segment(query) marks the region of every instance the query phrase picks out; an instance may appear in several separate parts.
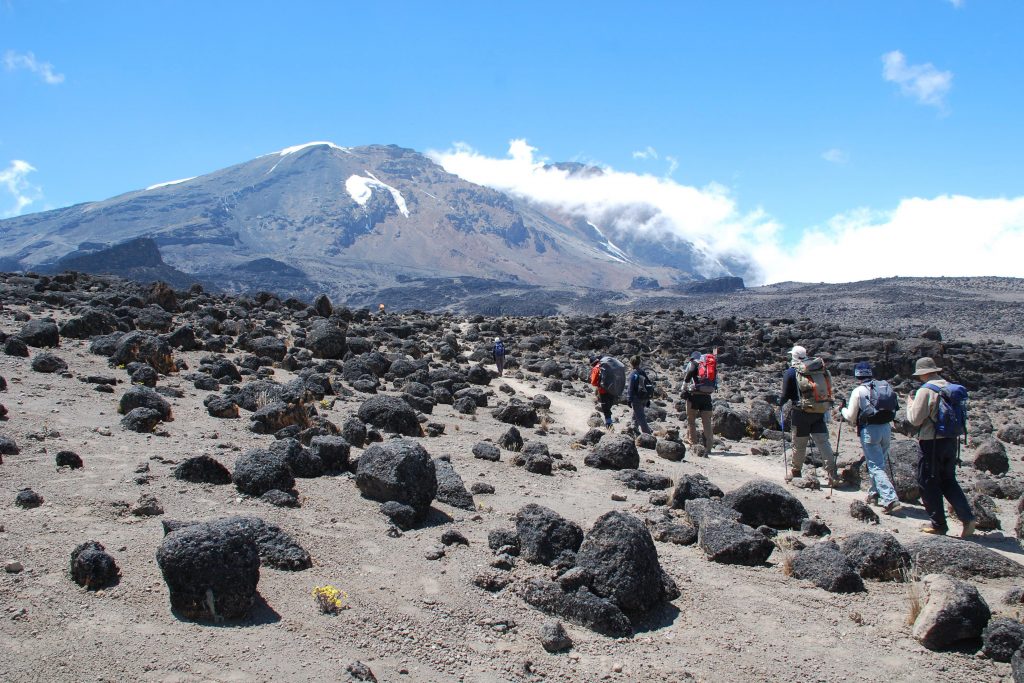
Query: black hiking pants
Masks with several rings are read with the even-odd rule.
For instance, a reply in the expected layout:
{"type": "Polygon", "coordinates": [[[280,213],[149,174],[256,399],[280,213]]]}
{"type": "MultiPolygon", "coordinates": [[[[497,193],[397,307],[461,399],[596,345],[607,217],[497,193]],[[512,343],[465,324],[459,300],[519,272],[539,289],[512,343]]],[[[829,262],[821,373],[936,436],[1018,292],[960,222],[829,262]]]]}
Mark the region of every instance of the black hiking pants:
{"type": "Polygon", "coordinates": [[[599,403],[601,412],[604,416],[606,425],[610,425],[612,421],[612,408],[615,403],[615,397],[609,393],[599,394],[599,403]]]}
{"type": "Polygon", "coordinates": [[[917,468],[918,481],[921,491],[921,499],[934,528],[944,533],[948,530],[943,498],[949,502],[961,522],[966,523],[975,518],[967,499],[956,478],[957,440],[952,438],[941,438],[932,440],[919,440],[920,453],[917,468]]]}

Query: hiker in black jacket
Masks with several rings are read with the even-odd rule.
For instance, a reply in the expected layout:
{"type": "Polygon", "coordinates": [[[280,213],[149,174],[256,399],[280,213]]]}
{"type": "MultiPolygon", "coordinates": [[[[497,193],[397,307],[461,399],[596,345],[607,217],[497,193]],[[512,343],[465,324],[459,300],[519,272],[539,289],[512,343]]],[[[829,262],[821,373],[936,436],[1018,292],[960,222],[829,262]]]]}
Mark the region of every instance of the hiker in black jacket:
{"type": "Polygon", "coordinates": [[[629,359],[632,370],[627,380],[627,403],[632,407],[634,423],[642,433],[651,435],[652,431],[646,419],[645,409],[651,400],[645,393],[645,387],[647,378],[646,374],[641,368],[641,357],[637,355],[629,359]]]}

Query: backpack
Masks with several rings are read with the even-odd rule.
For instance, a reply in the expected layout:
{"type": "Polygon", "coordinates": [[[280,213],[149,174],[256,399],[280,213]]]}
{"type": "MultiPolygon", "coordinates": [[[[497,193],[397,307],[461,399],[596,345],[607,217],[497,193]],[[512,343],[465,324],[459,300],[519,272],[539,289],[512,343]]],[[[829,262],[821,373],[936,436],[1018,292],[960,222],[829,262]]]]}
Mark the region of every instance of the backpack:
{"type": "Polygon", "coordinates": [[[794,364],[800,400],[796,407],[803,412],[825,414],[833,405],[832,378],[822,359],[816,357],[806,359],[794,364]]]}
{"type": "Polygon", "coordinates": [[[505,355],[505,351],[503,343],[499,341],[494,344],[493,354],[497,357],[503,356],[505,355]]]}
{"type": "Polygon", "coordinates": [[[717,388],[717,360],[715,354],[704,354],[696,365],[696,371],[693,378],[694,390],[698,393],[712,394],[717,388]]]}
{"type": "Polygon", "coordinates": [[[654,397],[655,389],[655,385],[644,370],[639,369],[635,371],[636,373],[636,389],[634,393],[635,399],[642,401],[648,401],[654,397]]]}
{"type": "Polygon", "coordinates": [[[950,383],[944,387],[925,382],[924,387],[936,392],[939,397],[938,411],[933,421],[936,438],[956,438],[967,434],[967,417],[968,391],[962,385],[950,383]]]}
{"type": "Polygon", "coordinates": [[[858,424],[885,424],[893,421],[899,408],[899,400],[891,385],[887,382],[882,380],[872,380],[864,384],[868,387],[868,396],[861,396],[858,417],[858,424]]]}
{"type": "Polygon", "coordinates": [[[610,356],[603,356],[600,361],[600,370],[599,386],[607,393],[617,398],[621,396],[625,388],[626,378],[625,365],[615,358],[610,356]]]}

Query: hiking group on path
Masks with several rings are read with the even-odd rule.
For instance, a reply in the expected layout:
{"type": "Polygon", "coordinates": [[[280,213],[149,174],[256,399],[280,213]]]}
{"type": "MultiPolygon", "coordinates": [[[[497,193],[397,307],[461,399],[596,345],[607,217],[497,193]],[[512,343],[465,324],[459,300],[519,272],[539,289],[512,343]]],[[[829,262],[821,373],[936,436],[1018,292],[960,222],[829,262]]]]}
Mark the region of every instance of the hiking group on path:
{"type": "MultiPolygon", "coordinates": [[[[822,357],[809,356],[806,348],[796,345],[789,351],[789,365],[783,373],[778,420],[783,442],[784,482],[802,478],[809,443],[812,439],[822,460],[830,488],[840,486],[836,454],[830,442],[828,422],[836,419],[840,433],[844,422],[855,428],[864,454],[870,483],[867,503],[880,506],[884,514],[898,513],[902,508],[890,475],[889,451],[892,440],[892,426],[901,405],[893,387],[887,381],[875,379],[871,363],[859,362],[853,371],[857,383],[847,400],[834,400],[832,377],[822,357]],[[785,443],[792,433],[791,460],[785,443]]],[[[923,384],[913,396],[906,396],[906,423],[917,429],[918,457],[916,472],[923,506],[930,520],[920,530],[925,533],[944,535],[948,530],[943,500],[947,500],[963,526],[961,537],[970,537],[975,531],[975,517],[956,476],[961,436],[966,437],[967,389],[944,379],[932,357],[919,358],[912,376],[923,384]]],[[[632,356],[628,378],[623,364],[613,356],[590,356],[589,382],[595,389],[595,402],[609,430],[613,425],[612,409],[624,394],[632,413],[631,433],[651,434],[645,411],[657,390],[639,356],[632,356]]],[[[713,444],[713,395],[718,387],[718,348],[709,353],[693,352],[684,369],[681,395],[685,403],[688,442],[698,455],[710,454],[713,444]],[[696,425],[698,416],[702,424],[699,438],[696,425]]],[[[500,339],[495,339],[494,358],[498,363],[500,339]]],[[[503,370],[504,350],[501,346],[499,372],[503,370]]]]}

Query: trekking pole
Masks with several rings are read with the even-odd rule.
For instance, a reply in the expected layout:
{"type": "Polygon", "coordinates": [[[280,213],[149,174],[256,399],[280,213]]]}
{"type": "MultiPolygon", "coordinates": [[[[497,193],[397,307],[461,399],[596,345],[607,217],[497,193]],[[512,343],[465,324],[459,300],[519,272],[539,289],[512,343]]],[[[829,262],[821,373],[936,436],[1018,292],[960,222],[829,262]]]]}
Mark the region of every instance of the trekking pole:
{"type": "Polygon", "coordinates": [[[834,459],[833,472],[829,474],[830,493],[829,495],[831,498],[834,493],[834,481],[838,474],[838,461],[841,433],[844,420],[840,419],[837,434],[837,440],[834,455],[834,459]]]}

